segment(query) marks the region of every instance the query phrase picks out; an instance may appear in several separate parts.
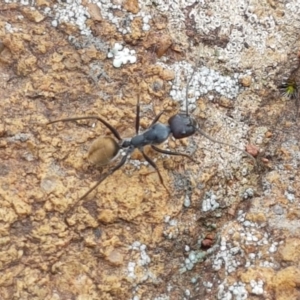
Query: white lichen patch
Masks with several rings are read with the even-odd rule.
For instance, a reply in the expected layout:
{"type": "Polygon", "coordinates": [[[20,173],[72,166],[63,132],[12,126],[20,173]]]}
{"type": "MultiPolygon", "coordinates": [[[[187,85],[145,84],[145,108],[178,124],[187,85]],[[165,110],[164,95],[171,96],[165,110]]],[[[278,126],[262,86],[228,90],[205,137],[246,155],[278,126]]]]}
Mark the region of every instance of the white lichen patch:
{"type": "Polygon", "coordinates": [[[134,262],[128,262],[127,271],[127,276],[130,278],[135,278],[135,271],[136,263],[134,262]]]}
{"type": "Polygon", "coordinates": [[[116,43],[106,56],[109,58],[113,58],[113,65],[115,68],[119,68],[120,67],[124,64],[131,63],[131,64],[136,62],[137,59],[135,55],[135,50],[131,50],[125,47],[118,43],[116,43]]]}
{"type": "MultiPolygon", "coordinates": [[[[177,35],[179,31],[186,30],[186,24],[194,21],[197,32],[200,36],[216,36],[216,31],[219,37],[227,39],[223,46],[216,45],[215,49],[219,59],[227,61],[228,65],[237,66],[242,62],[245,57],[246,52],[252,49],[259,55],[265,53],[270,49],[283,53],[287,50],[286,45],[283,41],[287,36],[279,29],[283,24],[290,25],[290,15],[294,21],[292,25],[296,28],[299,27],[299,19],[296,14],[299,10],[299,4],[296,0],[290,1],[280,8],[284,9],[282,15],[276,14],[276,10],[271,10],[269,3],[260,3],[257,1],[250,2],[245,0],[236,2],[228,0],[214,1],[192,1],[168,2],[160,0],[155,1],[157,9],[167,14],[169,21],[169,29],[174,39],[180,40],[184,40],[184,35],[177,35]],[[185,14],[188,7],[192,8],[185,14]]],[[[266,65],[267,60],[261,62],[266,65]]],[[[259,59],[258,55],[255,59],[259,59]]]]}
{"type": "Polygon", "coordinates": [[[132,252],[132,258],[134,258],[134,262],[132,259],[128,264],[127,269],[127,276],[131,278],[133,278],[139,281],[140,280],[144,281],[145,280],[149,277],[153,278],[155,277],[152,273],[148,268],[150,263],[151,263],[151,259],[149,255],[147,253],[147,246],[138,241],[136,241],[132,243],[132,244],[129,248],[132,252]],[[135,273],[135,270],[137,267],[141,270],[143,270],[143,274],[139,274],[139,276],[143,276],[138,278],[137,277],[135,273]]]}
{"type": "Polygon", "coordinates": [[[60,1],[56,4],[50,10],[50,7],[45,7],[44,14],[52,16],[53,20],[52,21],[52,26],[57,27],[59,24],[66,23],[72,24],[78,27],[82,35],[91,35],[91,30],[86,24],[87,19],[89,19],[90,15],[86,7],[82,4],[81,0],[75,0],[71,1],[60,1]]]}
{"type": "MultiPolygon", "coordinates": [[[[220,248],[216,252],[212,254],[212,266],[215,271],[220,271],[225,272],[225,277],[222,283],[218,282],[218,299],[248,299],[249,296],[247,290],[256,295],[264,295],[264,277],[258,279],[254,278],[246,282],[238,281],[233,284],[229,285],[225,278],[229,275],[235,277],[236,272],[240,272],[244,268],[246,273],[249,268],[255,269],[256,267],[260,268],[276,268],[276,263],[274,254],[281,243],[281,242],[274,241],[271,235],[264,231],[265,228],[263,224],[261,225],[247,219],[247,215],[243,211],[239,211],[238,214],[237,221],[230,222],[224,226],[221,236],[220,248]],[[248,251],[250,248],[253,252],[248,251]]],[[[263,269],[259,269],[261,273],[263,269]]]]}
{"type": "Polygon", "coordinates": [[[264,283],[263,280],[252,280],[250,281],[251,289],[252,287],[251,293],[257,295],[262,295],[264,291],[263,287],[264,283]]]}
{"type": "Polygon", "coordinates": [[[217,196],[210,192],[207,192],[205,195],[205,197],[202,202],[202,211],[204,212],[213,211],[219,208],[219,203],[217,201],[217,196]]]}
{"type": "Polygon", "coordinates": [[[173,239],[177,237],[179,233],[178,222],[176,219],[171,219],[170,216],[165,216],[164,222],[168,225],[168,228],[165,229],[163,233],[165,237],[169,239],[173,239]]]}
{"type": "MultiPolygon", "coordinates": [[[[225,76],[214,70],[203,66],[198,67],[185,61],[179,61],[181,62],[176,62],[172,65],[167,65],[161,62],[157,63],[165,68],[171,69],[174,71],[175,77],[171,85],[172,85],[170,95],[174,100],[180,102],[182,106],[181,110],[185,110],[186,100],[188,103],[189,109],[192,110],[196,107],[195,103],[200,96],[207,95],[210,93],[217,93],[232,100],[236,98],[240,89],[238,79],[240,75],[236,73],[231,76],[225,76]],[[186,87],[187,81],[189,83],[188,94],[186,87]]],[[[214,100],[214,97],[210,98],[214,100]]]]}
{"type": "MultiPolygon", "coordinates": [[[[230,75],[224,75],[214,70],[203,65],[197,66],[197,62],[193,65],[185,61],[181,61],[170,65],[161,62],[157,63],[167,69],[171,69],[174,73],[175,77],[171,84],[170,95],[175,101],[180,103],[180,109],[182,113],[186,113],[187,109],[190,114],[199,113],[197,105],[202,98],[219,101],[220,97],[224,97],[229,104],[233,107],[238,105],[237,99],[243,91],[239,84],[239,80],[243,75],[238,73],[234,73],[230,75]]],[[[233,145],[241,149],[245,149],[246,139],[249,128],[241,119],[242,115],[237,106],[234,110],[234,118],[226,116],[219,110],[210,111],[203,114],[210,114],[207,120],[207,129],[198,124],[200,129],[213,139],[233,145]],[[209,129],[214,127],[219,129],[214,130],[214,134],[210,134],[209,129]]],[[[201,139],[201,148],[203,149],[205,156],[203,163],[206,165],[216,165],[220,174],[229,174],[223,176],[230,177],[230,164],[235,163],[240,164],[241,159],[244,154],[240,151],[227,146],[224,152],[225,147],[204,137],[197,133],[195,136],[199,138],[198,146],[201,139]]],[[[248,166],[244,166],[243,171],[244,180],[246,183],[249,173],[248,166]]]]}
{"type": "Polygon", "coordinates": [[[150,30],[149,20],[153,17],[146,11],[144,2],[140,1],[139,5],[139,11],[135,14],[127,11],[124,7],[117,3],[113,3],[112,1],[108,0],[90,0],[89,2],[97,5],[101,12],[102,17],[116,26],[116,30],[123,34],[131,33],[131,24],[134,19],[138,17],[142,18],[143,23],[142,28],[145,32],[146,31],[150,30]],[[121,12],[121,14],[117,14],[116,12],[121,12]]]}
{"type": "Polygon", "coordinates": [[[217,299],[224,300],[229,300],[233,299],[240,300],[246,300],[248,297],[248,293],[245,286],[247,286],[243,283],[241,282],[235,282],[235,283],[227,288],[222,284],[219,286],[218,290],[218,294],[217,299]]]}
{"type": "Polygon", "coordinates": [[[190,251],[188,256],[189,257],[185,258],[184,263],[181,269],[181,272],[184,273],[184,272],[192,270],[196,264],[201,262],[204,260],[207,255],[208,254],[204,251],[199,250],[197,251],[190,251]]]}

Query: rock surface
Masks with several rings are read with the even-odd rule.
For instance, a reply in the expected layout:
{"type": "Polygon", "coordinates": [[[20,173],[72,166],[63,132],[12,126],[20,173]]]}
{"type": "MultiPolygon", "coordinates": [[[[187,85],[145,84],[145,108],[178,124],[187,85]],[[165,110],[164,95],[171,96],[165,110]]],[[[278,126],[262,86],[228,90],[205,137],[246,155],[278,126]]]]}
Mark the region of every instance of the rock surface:
{"type": "Polygon", "coordinates": [[[0,220],[0,299],[7,299],[233,299],[300,299],[299,200],[299,128],[297,117],[298,99],[283,98],[276,87],[292,76],[299,85],[299,2],[291,0],[284,2],[252,1],[250,5],[242,1],[190,1],[168,4],[164,1],[45,1],[19,1],[5,0],[0,3],[0,220]],[[145,147],[146,154],[154,160],[164,180],[165,189],[154,169],[144,162],[143,155],[136,150],[126,165],[111,175],[83,200],[79,198],[120,160],[122,154],[106,166],[96,167],[88,162],[88,151],[95,138],[114,135],[100,122],[84,120],[46,125],[51,120],[80,116],[100,116],[116,128],[122,138],[135,136],[136,103],[139,98],[141,106],[140,130],[145,130],[160,111],[165,110],[159,121],[166,124],[170,116],[187,107],[203,131],[213,138],[255,154],[257,166],[241,151],[229,146],[215,143],[199,134],[182,140],[171,139],[159,147],[190,154],[197,163],[183,157],[163,155],[145,147]],[[117,54],[122,63],[118,69],[112,65],[117,54]]]}

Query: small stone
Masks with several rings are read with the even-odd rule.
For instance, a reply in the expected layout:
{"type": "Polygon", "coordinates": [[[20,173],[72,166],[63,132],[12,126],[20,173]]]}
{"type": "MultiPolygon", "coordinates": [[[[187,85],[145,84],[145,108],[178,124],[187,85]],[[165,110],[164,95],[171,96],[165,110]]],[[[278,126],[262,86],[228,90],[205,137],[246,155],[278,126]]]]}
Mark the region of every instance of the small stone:
{"type": "Polygon", "coordinates": [[[251,224],[251,222],[247,220],[245,221],[244,222],[244,226],[249,227],[251,224]]]}
{"type": "Polygon", "coordinates": [[[250,144],[249,143],[246,147],[246,151],[251,155],[254,157],[256,157],[257,156],[259,152],[259,148],[257,146],[250,144]]]}
{"type": "Polygon", "coordinates": [[[139,10],[138,0],[126,0],[124,3],[124,9],[125,9],[130,12],[134,14],[136,14],[140,11],[139,10]]]}
{"type": "Polygon", "coordinates": [[[97,4],[93,3],[88,3],[87,6],[87,8],[92,20],[98,21],[102,21],[102,17],[100,9],[97,4]]]}
{"type": "Polygon", "coordinates": [[[44,20],[45,19],[45,15],[44,17],[43,15],[38,12],[40,11],[29,9],[30,8],[25,8],[22,10],[22,14],[28,19],[33,22],[38,23],[44,20]]]}
{"type": "Polygon", "coordinates": [[[207,234],[205,237],[206,239],[215,240],[215,235],[213,234],[207,234]]]}
{"type": "Polygon", "coordinates": [[[274,213],[277,215],[281,215],[285,212],[284,211],[281,205],[278,204],[274,206],[273,209],[274,213]]]}
{"type": "Polygon", "coordinates": [[[242,86],[246,87],[250,87],[250,86],[252,82],[252,77],[250,76],[244,76],[243,78],[242,76],[239,80],[239,82],[240,82],[242,86]]]}
{"type": "Polygon", "coordinates": [[[277,250],[277,248],[273,243],[269,249],[270,254],[271,253],[275,253],[277,250]]]}
{"type": "Polygon", "coordinates": [[[184,205],[186,207],[190,207],[191,203],[190,199],[187,195],[184,200],[183,206],[184,205]]]}
{"type": "Polygon", "coordinates": [[[265,137],[268,138],[272,137],[273,136],[272,132],[268,131],[265,133],[265,137]]]}
{"type": "Polygon", "coordinates": [[[168,81],[170,81],[174,79],[175,78],[175,74],[174,71],[166,69],[163,69],[159,74],[162,79],[168,81]]]}
{"type": "Polygon", "coordinates": [[[233,101],[223,96],[221,96],[218,102],[219,105],[226,108],[232,108],[234,107],[233,102],[233,101]]]}
{"type": "Polygon", "coordinates": [[[201,242],[201,246],[206,249],[206,248],[210,248],[213,244],[213,240],[209,239],[205,238],[207,239],[205,239],[201,242]]]}
{"type": "Polygon", "coordinates": [[[98,220],[101,222],[106,223],[111,223],[115,221],[116,219],[116,214],[114,214],[112,210],[106,209],[105,209],[101,211],[98,216],[98,220]]]}
{"type": "Polygon", "coordinates": [[[58,25],[58,21],[54,19],[51,23],[51,24],[53,27],[57,27],[58,25]]]}
{"type": "Polygon", "coordinates": [[[172,39],[167,35],[163,36],[162,36],[158,43],[156,50],[157,57],[160,58],[165,54],[172,44],[172,39]]]}

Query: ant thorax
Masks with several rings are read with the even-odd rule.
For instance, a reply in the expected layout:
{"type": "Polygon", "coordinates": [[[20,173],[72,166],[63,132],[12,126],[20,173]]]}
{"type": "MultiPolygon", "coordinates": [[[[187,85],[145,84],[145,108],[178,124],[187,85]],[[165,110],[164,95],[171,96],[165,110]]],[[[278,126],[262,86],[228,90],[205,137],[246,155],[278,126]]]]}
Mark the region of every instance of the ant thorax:
{"type": "Polygon", "coordinates": [[[136,148],[142,147],[148,145],[158,145],[162,143],[167,140],[171,132],[170,126],[160,123],[155,123],[142,133],[135,136],[131,139],[131,145],[136,148]]]}

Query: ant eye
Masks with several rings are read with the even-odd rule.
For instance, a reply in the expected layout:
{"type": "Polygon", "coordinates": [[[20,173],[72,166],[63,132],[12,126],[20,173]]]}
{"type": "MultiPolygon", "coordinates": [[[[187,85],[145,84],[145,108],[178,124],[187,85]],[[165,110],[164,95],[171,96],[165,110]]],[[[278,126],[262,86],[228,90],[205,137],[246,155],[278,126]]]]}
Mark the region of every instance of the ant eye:
{"type": "Polygon", "coordinates": [[[171,131],[175,139],[179,139],[190,136],[194,134],[196,130],[196,123],[195,119],[191,118],[190,116],[184,115],[177,115],[179,114],[172,116],[168,121],[171,131]]]}

